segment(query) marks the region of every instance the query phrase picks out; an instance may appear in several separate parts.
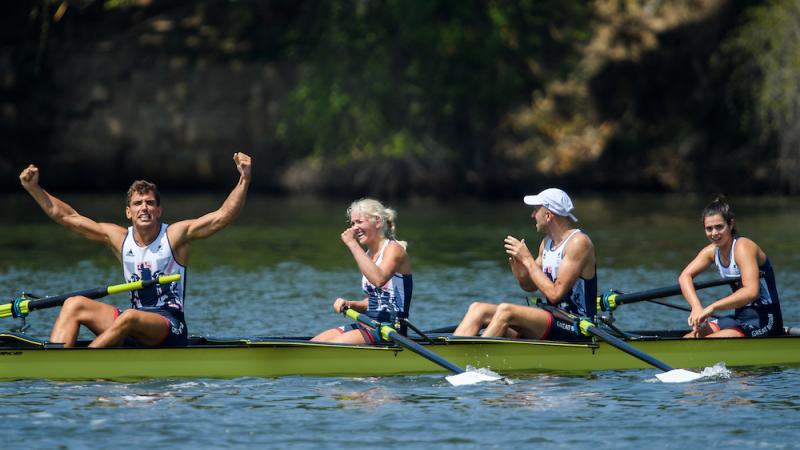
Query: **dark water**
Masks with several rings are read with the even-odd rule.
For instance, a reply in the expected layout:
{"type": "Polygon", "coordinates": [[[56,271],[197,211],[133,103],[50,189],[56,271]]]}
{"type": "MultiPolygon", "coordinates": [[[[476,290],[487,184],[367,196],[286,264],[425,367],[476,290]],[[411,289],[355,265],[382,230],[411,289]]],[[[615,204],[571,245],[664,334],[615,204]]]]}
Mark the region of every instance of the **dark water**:
{"type": "MultiPolygon", "coordinates": [[[[124,446],[143,448],[343,448],[379,446],[386,448],[673,448],[730,446],[738,448],[800,448],[800,367],[733,370],[730,376],[682,385],[654,383],[655,370],[592,373],[584,376],[516,375],[507,383],[452,387],[440,376],[368,378],[323,378],[147,380],[133,383],[24,381],[0,383],[0,417],[7,426],[1,448],[104,448],[124,446]]],[[[330,310],[335,296],[358,296],[359,273],[338,237],[344,226],[346,202],[252,198],[236,225],[193,247],[186,315],[191,333],[218,335],[308,335],[344,322],[330,310]]],[[[408,242],[416,276],[412,319],[424,328],[455,324],[473,299],[524,301],[504,263],[501,239],[508,233],[538,242],[525,207],[517,203],[486,204],[463,201],[446,204],[418,201],[399,205],[399,235],[408,242]]],[[[674,284],[677,274],[705,242],[697,217],[705,199],[633,196],[614,198],[577,198],[577,214],[598,249],[600,287],[631,291],[674,284]]],[[[72,236],[46,220],[27,197],[19,196],[0,200],[9,213],[0,220],[0,293],[9,299],[22,289],[54,294],[121,281],[120,269],[107,249],[72,236]]],[[[798,237],[799,202],[794,199],[734,199],[740,231],[756,240],[767,251],[776,266],[786,324],[800,325],[798,237]]],[[[620,307],[617,324],[623,328],[678,327],[685,323],[686,314],[648,303],[620,307]]],[[[120,198],[76,196],[65,198],[83,213],[99,220],[124,223],[120,198]]],[[[222,196],[165,197],[166,220],[195,216],[218,206],[222,196]]],[[[31,335],[46,336],[57,311],[47,310],[30,314],[31,335]]],[[[106,299],[125,308],[125,295],[106,299]]],[[[706,290],[705,299],[724,290],[706,290]]]]}

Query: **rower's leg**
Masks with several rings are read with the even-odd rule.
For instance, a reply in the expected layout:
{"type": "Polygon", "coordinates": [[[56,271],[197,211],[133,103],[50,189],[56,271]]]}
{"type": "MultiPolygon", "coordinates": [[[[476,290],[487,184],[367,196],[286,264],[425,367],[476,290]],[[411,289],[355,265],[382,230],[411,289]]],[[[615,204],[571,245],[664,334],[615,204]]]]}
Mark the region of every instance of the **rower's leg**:
{"type": "Polygon", "coordinates": [[[360,329],[356,329],[358,330],[353,330],[342,333],[327,342],[339,343],[354,344],[366,344],[371,342],[366,335],[366,331],[360,329]]]}
{"type": "Polygon", "coordinates": [[[715,323],[712,327],[712,323],[706,322],[697,330],[693,330],[689,332],[682,337],[687,338],[700,338],[707,337],[719,330],[715,323]]]}
{"type": "Polygon", "coordinates": [[[110,305],[90,299],[86,297],[79,296],[69,298],[65,301],[53,326],[50,337],[50,343],[63,343],[65,347],[74,347],[81,325],[87,326],[95,335],[100,334],[112,325],[117,314],[116,308],[110,305]]]}
{"type": "Polygon", "coordinates": [[[115,346],[122,345],[127,337],[132,337],[140,344],[146,346],[156,346],[164,342],[169,332],[170,325],[168,320],[160,314],[132,309],[128,309],[122,314],[102,333],[89,345],[89,347],[96,348],[115,346]]]}
{"type": "Polygon", "coordinates": [[[498,305],[494,304],[478,302],[473,302],[469,307],[466,314],[454,332],[453,336],[477,336],[479,331],[490,323],[494,315],[498,305]]]}
{"type": "Polygon", "coordinates": [[[484,337],[506,337],[510,330],[516,331],[521,337],[532,339],[539,339],[544,335],[548,328],[550,321],[550,314],[542,309],[522,305],[502,303],[497,306],[495,314],[483,334],[484,337]]]}
{"type": "Polygon", "coordinates": [[[342,329],[336,328],[332,328],[321,333],[317,335],[310,339],[310,341],[319,342],[331,342],[337,337],[343,333],[342,329]]]}
{"type": "Polygon", "coordinates": [[[318,342],[337,343],[360,344],[370,343],[369,338],[364,334],[367,333],[359,328],[347,331],[344,331],[340,328],[334,328],[325,331],[312,338],[311,341],[318,342]]]}
{"type": "Polygon", "coordinates": [[[729,329],[724,329],[710,334],[705,337],[712,338],[721,338],[725,337],[734,338],[738,338],[745,337],[743,333],[737,329],[733,328],[727,328],[729,329]]]}

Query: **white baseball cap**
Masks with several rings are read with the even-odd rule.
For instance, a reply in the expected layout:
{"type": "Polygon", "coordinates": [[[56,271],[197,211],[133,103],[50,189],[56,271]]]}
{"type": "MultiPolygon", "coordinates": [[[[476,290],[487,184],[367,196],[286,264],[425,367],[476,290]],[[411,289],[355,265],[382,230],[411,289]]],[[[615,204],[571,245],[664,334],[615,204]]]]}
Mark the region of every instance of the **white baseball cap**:
{"type": "Polygon", "coordinates": [[[573,204],[567,193],[560,189],[554,188],[548,188],[536,195],[526,195],[523,200],[526,205],[535,206],[543,206],[558,216],[568,217],[577,223],[578,219],[571,213],[574,209],[573,204]]]}

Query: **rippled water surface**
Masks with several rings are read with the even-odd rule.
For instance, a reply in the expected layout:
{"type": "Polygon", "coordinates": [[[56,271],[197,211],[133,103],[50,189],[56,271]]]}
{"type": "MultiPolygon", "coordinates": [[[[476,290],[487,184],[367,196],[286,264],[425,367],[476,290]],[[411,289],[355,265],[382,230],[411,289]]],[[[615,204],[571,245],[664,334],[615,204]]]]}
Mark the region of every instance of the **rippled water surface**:
{"type": "MultiPolygon", "coordinates": [[[[506,382],[453,388],[439,375],[372,378],[318,378],[308,377],[168,380],[63,382],[30,380],[0,383],[0,418],[6,425],[1,448],[107,448],[125,446],[140,448],[459,448],[696,448],[724,446],[738,448],[800,448],[800,367],[733,369],[730,376],[675,386],[654,381],[655,370],[592,373],[582,376],[514,375],[506,382]]],[[[343,227],[345,202],[251,198],[247,210],[233,227],[194,246],[188,281],[187,319],[191,334],[226,335],[308,335],[344,322],[330,310],[335,296],[358,296],[359,273],[338,237],[343,227]]],[[[422,201],[399,204],[399,235],[409,241],[416,279],[411,319],[424,329],[457,323],[471,300],[524,301],[504,263],[501,238],[510,233],[538,243],[525,207],[516,203],[485,204],[463,201],[445,205],[422,201]]],[[[630,198],[575,198],[581,225],[592,235],[598,252],[600,287],[632,291],[674,284],[679,271],[705,242],[697,219],[704,199],[635,196],[630,198]]],[[[3,198],[0,202],[15,215],[0,219],[0,293],[10,299],[22,289],[51,294],[121,282],[120,269],[108,250],[75,237],[49,223],[26,196],[3,198]]],[[[734,199],[740,231],[756,240],[770,255],[776,268],[786,324],[800,325],[797,224],[800,202],[792,199],[734,199]]],[[[619,309],[617,325],[623,328],[682,327],[686,313],[643,302],[619,309]]],[[[101,220],[124,223],[119,198],[75,196],[66,199],[83,213],[101,220]]],[[[167,221],[194,216],[215,207],[223,198],[215,196],[164,197],[167,221]]],[[[29,315],[30,335],[46,336],[57,310],[43,310],[29,315]]],[[[123,308],[127,301],[123,295],[105,299],[123,308]]],[[[1,319],[3,328],[15,325],[13,319],[1,319]]],[[[704,298],[725,292],[706,290],[704,298]]]]}

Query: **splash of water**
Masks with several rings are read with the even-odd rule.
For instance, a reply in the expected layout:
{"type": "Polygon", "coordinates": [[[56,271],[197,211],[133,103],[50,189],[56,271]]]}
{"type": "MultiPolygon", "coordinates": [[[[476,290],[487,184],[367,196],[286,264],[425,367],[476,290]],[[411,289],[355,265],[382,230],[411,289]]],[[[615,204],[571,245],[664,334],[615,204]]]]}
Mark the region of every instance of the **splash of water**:
{"type": "Polygon", "coordinates": [[[726,366],[724,362],[718,362],[713,366],[704,368],[701,374],[705,377],[709,378],[722,379],[728,379],[732,378],[732,373],[726,366]]]}
{"type": "Polygon", "coordinates": [[[471,366],[467,366],[466,371],[459,374],[447,376],[446,379],[454,386],[469,385],[489,381],[497,381],[503,379],[503,377],[487,368],[475,368],[471,366]]]}

